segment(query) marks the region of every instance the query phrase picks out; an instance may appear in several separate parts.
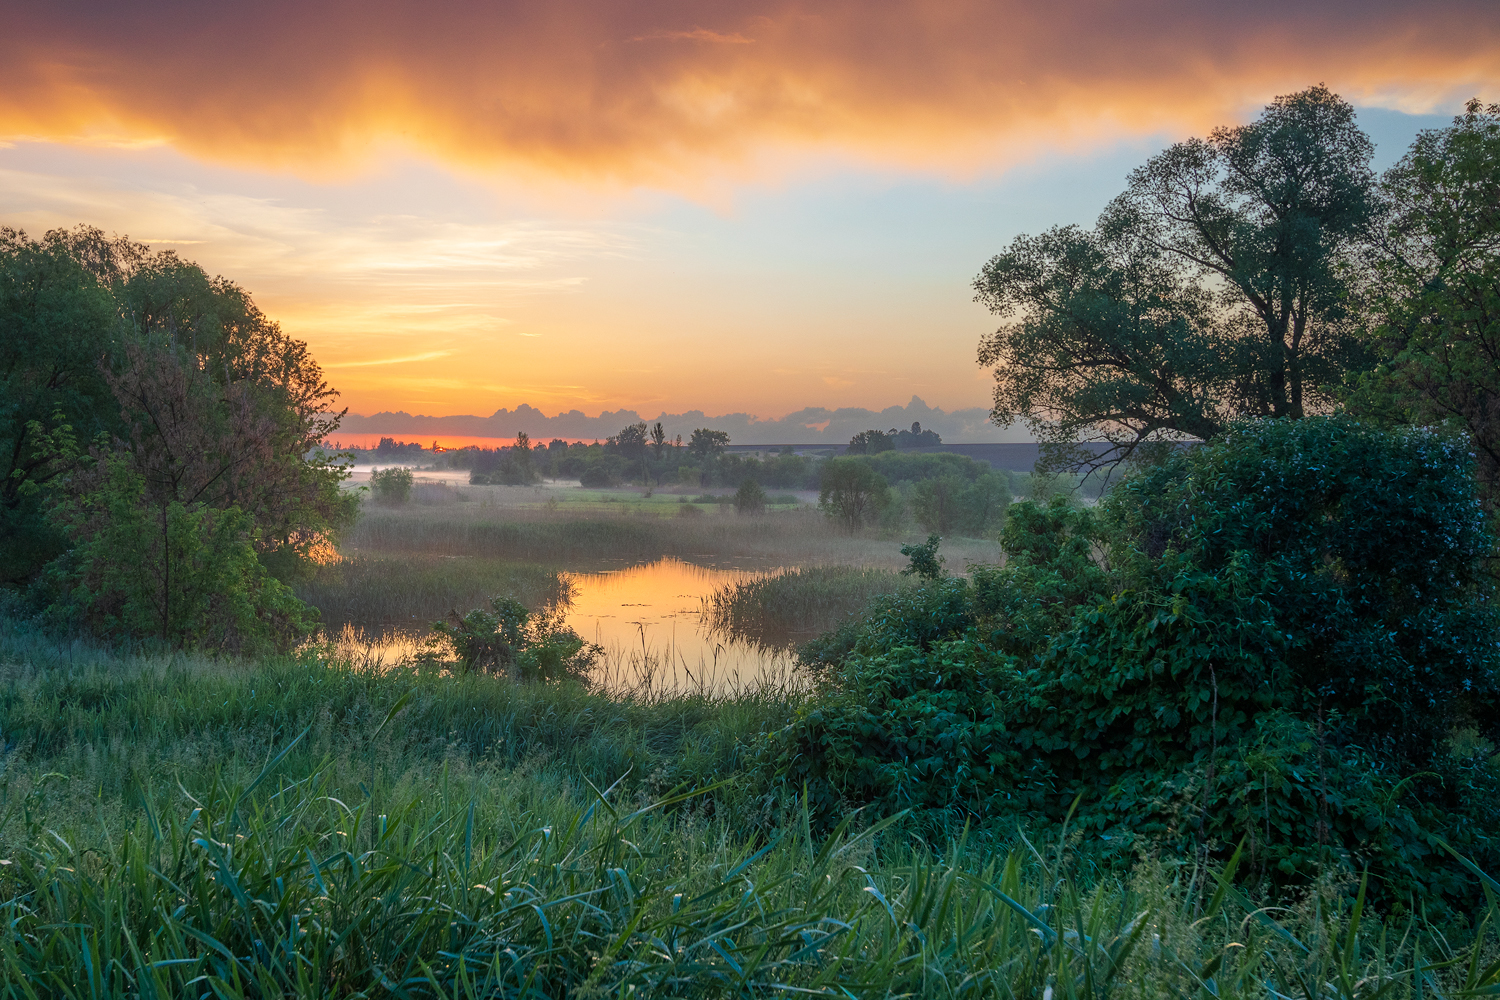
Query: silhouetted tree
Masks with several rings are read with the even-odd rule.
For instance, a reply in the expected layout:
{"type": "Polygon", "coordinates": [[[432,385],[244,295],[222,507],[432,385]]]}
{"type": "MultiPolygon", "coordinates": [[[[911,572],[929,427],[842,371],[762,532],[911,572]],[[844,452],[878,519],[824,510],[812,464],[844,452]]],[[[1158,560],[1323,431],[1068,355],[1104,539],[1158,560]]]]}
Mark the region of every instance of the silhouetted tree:
{"type": "Polygon", "coordinates": [[[1275,100],[1254,122],[1173,145],[1130,174],[1127,190],[1108,207],[1092,230],[1069,226],[1015,239],[1007,251],[987,263],[975,282],[976,298],[1008,322],[980,344],[980,363],[995,368],[994,419],[1000,425],[1022,419],[1043,443],[1047,464],[1080,467],[1122,461],[1145,442],[1214,436],[1235,416],[1299,417],[1331,406],[1333,388],[1350,372],[1369,365],[1351,324],[1349,264],[1364,244],[1372,205],[1371,142],[1356,125],[1352,106],[1321,86],[1275,100]],[[1075,446],[1080,439],[1106,443],[1102,454],[1075,446]]]}

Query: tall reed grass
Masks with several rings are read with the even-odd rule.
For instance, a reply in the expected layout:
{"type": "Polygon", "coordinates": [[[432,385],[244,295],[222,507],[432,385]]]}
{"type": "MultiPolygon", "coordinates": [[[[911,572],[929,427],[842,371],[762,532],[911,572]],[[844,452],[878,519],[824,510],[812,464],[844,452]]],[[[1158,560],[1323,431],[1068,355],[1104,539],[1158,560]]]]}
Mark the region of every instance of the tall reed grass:
{"type": "Polygon", "coordinates": [[[475,607],[486,607],[491,597],[498,595],[515,598],[533,610],[567,601],[572,585],[555,570],[534,564],[501,559],[464,557],[409,552],[394,556],[353,554],[314,568],[306,577],[293,583],[297,596],[320,610],[325,628],[334,635],[347,623],[371,631],[398,629],[425,631],[428,624],[454,610],[463,613],[475,607]]]}
{"type": "Polygon", "coordinates": [[[786,570],[781,573],[725,585],[702,600],[702,620],[716,632],[756,642],[768,648],[784,648],[836,627],[846,616],[862,610],[872,596],[894,592],[907,581],[891,570],[841,566],[814,566],[786,570]]]}

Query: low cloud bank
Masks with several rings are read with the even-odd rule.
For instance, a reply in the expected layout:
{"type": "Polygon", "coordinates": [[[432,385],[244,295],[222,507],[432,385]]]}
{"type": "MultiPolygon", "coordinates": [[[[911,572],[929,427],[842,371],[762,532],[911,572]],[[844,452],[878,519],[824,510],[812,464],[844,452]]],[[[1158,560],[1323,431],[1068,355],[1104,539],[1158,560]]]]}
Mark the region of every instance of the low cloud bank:
{"type": "Polygon", "coordinates": [[[861,408],[805,408],[778,419],[762,420],[745,413],[709,416],[702,411],[644,416],[633,410],[606,411],[591,417],[576,409],[550,417],[526,403],[513,410],[502,408],[487,417],[468,415],[442,416],[411,415],[404,412],[382,412],[367,416],[348,414],[341,427],[343,432],[426,438],[445,435],[510,438],[522,430],[533,438],[602,439],[635,422],[663,423],[668,435],[689,437],[694,429],[705,427],[729,432],[732,444],[846,444],[854,434],[870,429],[909,429],[914,421],[939,434],[945,443],[1027,442],[1033,439],[1021,426],[999,427],[990,422],[988,410],[977,407],[945,412],[914,396],[908,404],[877,411],[861,408]]]}

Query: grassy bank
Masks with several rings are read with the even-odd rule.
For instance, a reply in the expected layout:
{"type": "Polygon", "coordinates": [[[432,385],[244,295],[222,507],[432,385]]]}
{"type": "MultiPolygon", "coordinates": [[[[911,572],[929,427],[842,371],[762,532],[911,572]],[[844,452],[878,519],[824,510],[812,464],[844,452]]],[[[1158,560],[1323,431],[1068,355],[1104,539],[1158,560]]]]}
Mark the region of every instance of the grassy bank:
{"type": "MultiPolygon", "coordinates": [[[[573,515],[564,508],[484,507],[473,503],[447,506],[384,508],[368,504],[356,525],[341,539],[341,549],[349,554],[419,553],[430,556],[484,557],[572,568],[653,560],[667,555],[702,564],[744,563],[765,566],[846,565],[899,570],[907,562],[898,552],[901,543],[922,540],[916,532],[888,533],[873,530],[851,535],[814,510],[783,510],[760,516],[742,516],[723,511],[699,518],[661,517],[651,514],[632,514],[620,503],[621,514],[611,517],[573,515]]],[[[1001,558],[997,542],[974,539],[945,540],[944,553],[955,570],[967,561],[992,562],[1001,558]]]]}
{"type": "Polygon", "coordinates": [[[404,628],[425,630],[428,623],[456,610],[461,614],[475,607],[487,607],[490,598],[497,595],[513,597],[534,610],[567,599],[569,583],[554,570],[539,565],[492,558],[459,558],[409,553],[398,556],[350,556],[316,568],[293,586],[297,596],[320,610],[323,624],[334,634],[346,623],[369,630],[404,628]]]}
{"type": "Polygon", "coordinates": [[[1189,859],[1146,856],[1127,869],[1100,869],[1072,838],[1005,843],[976,831],[944,845],[913,842],[897,825],[815,837],[797,805],[758,798],[750,764],[758,736],[796,710],[789,692],[765,688],[724,698],[602,698],[575,687],[515,685],[489,677],[358,669],[317,654],[257,662],[111,654],[84,644],[59,644],[7,619],[0,624],[0,874],[2,996],[718,996],[1357,997],[1477,994],[1495,980],[1493,935],[1475,951],[1426,933],[1419,920],[1388,926],[1353,909],[1346,886],[1325,883],[1282,909],[1261,910],[1189,859]]]}

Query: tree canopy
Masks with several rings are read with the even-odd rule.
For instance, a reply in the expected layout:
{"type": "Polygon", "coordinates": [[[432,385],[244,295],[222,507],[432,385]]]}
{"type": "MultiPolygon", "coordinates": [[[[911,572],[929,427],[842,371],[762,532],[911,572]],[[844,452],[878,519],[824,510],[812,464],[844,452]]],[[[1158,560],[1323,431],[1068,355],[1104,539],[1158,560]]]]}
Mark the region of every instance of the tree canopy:
{"type": "Polygon", "coordinates": [[[1007,322],[980,344],[979,361],[995,369],[995,422],[1024,421],[1043,443],[1052,465],[1096,465],[1122,461],[1147,442],[1213,438],[1235,417],[1298,417],[1328,409],[1345,374],[1368,364],[1351,318],[1348,264],[1362,247],[1372,209],[1371,142],[1357,127],[1351,105],[1321,86],[1275,100],[1254,122],[1173,145],[1130,174],[1126,190],[1109,205],[1094,227],[1059,226],[1039,236],[1022,236],[986,264],[974,283],[976,298],[1007,322]],[[1105,442],[1105,449],[1080,450],[1079,441],[1105,442]]]}
{"type": "Polygon", "coordinates": [[[40,586],[41,599],[89,618],[96,605],[114,608],[92,619],[113,630],[153,619],[163,640],[204,640],[200,595],[238,590],[249,603],[215,606],[221,645],[244,646],[243,629],[258,622],[302,620],[286,610],[287,595],[266,583],[266,573],[288,571],[332,530],[352,520],[356,500],[339,489],[343,466],[320,447],[343,415],[332,410],[335,394],[303,342],[288,336],[256,307],[244,289],[168,252],[82,227],[49,232],[37,241],[16,230],[0,230],[0,448],[5,464],[0,494],[0,538],[5,582],[40,586]],[[207,565],[197,552],[235,570],[242,585],[189,580],[207,565]],[[102,591],[125,579],[107,566],[112,560],[129,566],[139,579],[112,597],[102,591]],[[153,525],[151,541],[123,524],[153,525]]]}
{"type": "Polygon", "coordinates": [[[1369,271],[1377,320],[1373,338],[1385,361],[1356,386],[1349,404],[1354,411],[1399,422],[1427,423],[1453,421],[1469,432],[1477,461],[1476,474],[1490,509],[1500,506],[1500,107],[1472,101],[1450,127],[1422,132],[1404,158],[1385,174],[1380,185],[1381,213],[1369,271]]]}

